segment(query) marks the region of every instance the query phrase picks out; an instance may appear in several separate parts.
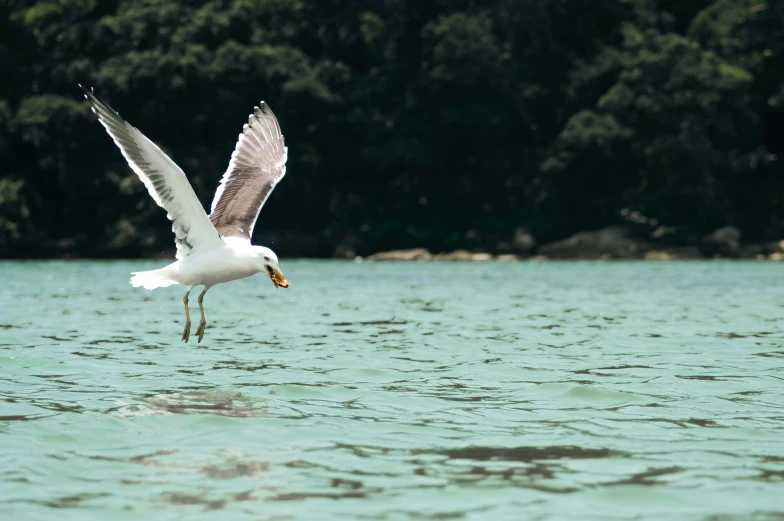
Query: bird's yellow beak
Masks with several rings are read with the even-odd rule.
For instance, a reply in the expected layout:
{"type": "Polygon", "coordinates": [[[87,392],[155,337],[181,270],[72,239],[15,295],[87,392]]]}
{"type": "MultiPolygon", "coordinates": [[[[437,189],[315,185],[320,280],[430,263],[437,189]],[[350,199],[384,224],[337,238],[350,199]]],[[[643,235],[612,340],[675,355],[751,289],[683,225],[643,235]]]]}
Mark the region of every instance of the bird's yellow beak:
{"type": "Polygon", "coordinates": [[[288,288],[289,284],[285,278],[283,272],[278,269],[274,270],[271,276],[271,279],[275,287],[279,287],[288,288]]]}

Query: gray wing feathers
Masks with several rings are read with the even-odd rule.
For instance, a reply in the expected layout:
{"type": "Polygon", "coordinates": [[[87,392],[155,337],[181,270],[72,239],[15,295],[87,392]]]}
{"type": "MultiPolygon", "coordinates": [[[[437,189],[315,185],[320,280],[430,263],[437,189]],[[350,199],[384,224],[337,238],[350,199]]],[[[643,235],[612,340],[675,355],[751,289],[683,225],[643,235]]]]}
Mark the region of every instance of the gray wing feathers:
{"type": "Polygon", "coordinates": [[[216,191],[209,218],[222,237],[239,237],[249,240],[259,213],[263,205],[276,185],[285,174],[285,165],[287,158],[287,149],[277,120],[267,104],[263,102],[255,109],[241,133],[227,169],[216,191]]]}
{"type": "Polygon", "coordinates": [[[184,173],[163,151],[148,139],[137,129],[126,122],[111,108],[91,92],[81,87],[85,92],[85,97],[91,102],[93,111],[119,148],[133,170],[139,177],[156,203],[167,211],[167,217],[171,220],[177,248],[176,258],[181,259],[188,255],[191,249],[221,245],[221,240],[206,214],[184,173]]]}

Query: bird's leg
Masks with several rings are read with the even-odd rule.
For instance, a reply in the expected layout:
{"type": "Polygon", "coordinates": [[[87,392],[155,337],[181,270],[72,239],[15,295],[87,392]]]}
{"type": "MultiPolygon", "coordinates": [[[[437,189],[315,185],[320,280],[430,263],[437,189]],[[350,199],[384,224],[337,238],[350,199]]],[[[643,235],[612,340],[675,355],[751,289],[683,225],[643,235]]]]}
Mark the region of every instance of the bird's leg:
{"type": "Polygon", "coordinates": [[[206,325],[206,321],[204,313],[203,304],[203,298],[207,291],[208,291],[209,287],[205,287],[201,294],[199,295],[198,300],[200,310],[201,318],[200,322],[197,328],[196,334],[198,337],[198,342],[200,343],[203,337],[206,325]]]}
{"type": "Polygon", "coordinates": [[[189,338],[190,332],[191,323],[189,315],[188,301],[188,297],[190,292],[192,288],[189,288],[184,295],[183,300],[185,310],[186,318],[185,326],[182,337],[182,340],[187,343],[189,338]]]}

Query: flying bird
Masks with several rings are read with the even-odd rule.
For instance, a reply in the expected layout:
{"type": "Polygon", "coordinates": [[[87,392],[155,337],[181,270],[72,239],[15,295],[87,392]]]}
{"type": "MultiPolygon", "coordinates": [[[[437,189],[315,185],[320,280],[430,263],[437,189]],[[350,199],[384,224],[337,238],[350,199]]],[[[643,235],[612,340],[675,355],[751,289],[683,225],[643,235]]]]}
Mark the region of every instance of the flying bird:
{"type": "Polygon", "coordinates": [[[186,320],[182,340],[189,341],[191,324],[188,303],[189,294],[195,286],[204,286],[198,300],[201,318],[196,331],[199,343],[203,337],[206,324],[203,305],[204,294],[214,285],[248,277],[260,272],[266,272],[275,287],[287,288],[289,284],[280,269],[277,256],[267,247],[251,245],[250,240],[259,212],[270,194],[286,173],[287,149],[276,117],[265,102],[254,108],[240,135],[226,171],[217,188],[211,207],[211,213],[207,215],[183,171],[157,146],[92,92],[80,85],[93,111],[121,151],[131,168],[139,177],[156,203],[167,211],[175,237],[176,261],[161,269],[132,273],[131,285],[151,290],[179,283],[187,288],[183,299],[186,320]]]}

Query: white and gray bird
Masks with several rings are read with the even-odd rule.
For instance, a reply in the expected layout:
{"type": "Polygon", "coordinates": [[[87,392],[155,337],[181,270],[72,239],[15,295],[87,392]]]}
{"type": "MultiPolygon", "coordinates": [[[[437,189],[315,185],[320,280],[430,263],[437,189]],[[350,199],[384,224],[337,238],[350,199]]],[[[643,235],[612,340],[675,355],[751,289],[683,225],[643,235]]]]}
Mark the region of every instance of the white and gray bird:
{"type": "Polygon", "coordinates": [[[250,238],[260,210],[276,185],[285,176],[287,152],[278,122],[268,105],[262,102],[256,107],[243,128],[227,169],[216,191],[208,217],[183,171],[157,146],[90,91],[80,85],[99,120],[119,148],[132,169],[139,177],[156,203],[167,211],[175,237],[177,261],[157,270],[132,273],[131,285],[151,289],[178,284],[188,287],[183,299],[186,318],[182,339],[186,343],[190,337],[189,293],[196,285],[205,287],[198,298],[201,317],[196,333],[199,343],[203,337],[206,324],[203,306],[204,295],[212,286],[266,272],[275,287],[285,288],[289,285],[279,267],[277,256],[269,248],[251,245],[250,238]]]}

